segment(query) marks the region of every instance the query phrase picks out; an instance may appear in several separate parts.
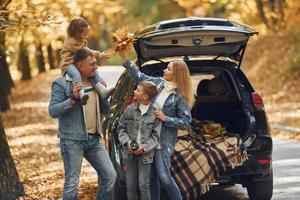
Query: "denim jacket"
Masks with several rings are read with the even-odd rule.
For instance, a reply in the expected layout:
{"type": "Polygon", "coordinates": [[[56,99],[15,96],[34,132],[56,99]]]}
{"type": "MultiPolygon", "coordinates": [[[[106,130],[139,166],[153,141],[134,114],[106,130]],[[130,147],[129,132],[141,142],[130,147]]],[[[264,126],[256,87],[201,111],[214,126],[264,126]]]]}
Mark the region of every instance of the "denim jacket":
{"type": "Polygon", "coordinates": [[[124,158],[131,160],[133,155],[133,154],[128,151],[126,145],[129,140],[131,141],[136,140],[139,127],[141,132],[141,145],[145,151],[142,155],[142,159],[144,164],[148,164],[153,162],[154,152],[155,149],[158,144],[160,127],[160,121],[155,117],[154,112],[155,111],[154,106],[150,104],[149,108],[145,114],[141,116],[141,112],[139,108],[139,104],[140,103],[136,102],[130,105],[126,108],[119,121],[119,125],[118,125],[117,129],[119,140],[124,147],[124,158]]]}
{"type": "MultiPolygon", "coordinates": [[[[69,103],[71,98],[73,94],[72,89],[72,78],[66,75],[56,80],[52,83],[51,98],[48,109],[50,116],[54,118],[58,118],[59,126],[59,130],[58,137],[60,138],[76,140],[87,140],[88,137],[86,127],[83,109],[84,109],[80,102],[76,102],[76,104],[72,105],[69,103]]],[[[102,113],[97,105],[97,131],[100,136],[102,132],[100,113],[102,113]]],[[[99,98],[97,98],[98,105],[100,104],[99,98]]]]}
{"type": "MultiPolygon", "coordinates": [[[[166,121],[162,123],[160,134],[160,142],[162,149],[163,157],[165,162],[168,167],[170,167],[170,156],[172,155],[177,138],[178,129],[182,129],[187,127],[190,123],[192,118],[190,111],[187,104],[178,91],[170,94],[168,98],[166,99],[164,104],[162,110],[166,117],[166,121]]],[[[164,86],[164,79],[161,77],[152,77],[140,72],[132,61],[127,60],[123,65],[129,73],[131,78],[135,81],[136,84],[144,80],[152,81],[157,84],[160,90],[162,90],[164,86]]]]}

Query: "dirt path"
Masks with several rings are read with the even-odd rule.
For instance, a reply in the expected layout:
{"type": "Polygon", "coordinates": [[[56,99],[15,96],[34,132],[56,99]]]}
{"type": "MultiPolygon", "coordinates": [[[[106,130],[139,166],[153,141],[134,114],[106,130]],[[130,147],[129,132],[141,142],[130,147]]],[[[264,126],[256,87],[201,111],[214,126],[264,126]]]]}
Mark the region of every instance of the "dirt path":
{"type": "MultiPolygon", "coordinates": [[[[25,188],[26,196],[20,199],[30,200],[32,199],[41,200],[51,199],[52,200],[61,198],[63,183],[63,163],[60,155],[59,142],[57,135],[57,121],[49,117],[48,112],[48,104],[50,97],[50,86],[52,81],[61,74],[56,70],[35,77],[33,80],[17,83],[15,88],[10,98],[11,108],[9,112],[1,114],[4,121],[3,121],[11,152],[15,161],[18,172],[25,188]]],[[[90,200],[95,198],[97,187],[97,177],[96,173],[88,163],[84,161],[83,168],[81,175],[79,194],[79,199],[90,200]]]]}

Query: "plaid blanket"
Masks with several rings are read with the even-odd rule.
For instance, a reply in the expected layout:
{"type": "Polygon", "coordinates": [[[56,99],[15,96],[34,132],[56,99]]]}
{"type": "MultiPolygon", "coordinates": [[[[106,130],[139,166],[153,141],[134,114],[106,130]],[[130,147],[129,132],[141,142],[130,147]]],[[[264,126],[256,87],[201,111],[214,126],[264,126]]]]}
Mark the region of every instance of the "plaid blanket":
{"type": "Polygon", "coordinates": [[[242,139],[237,135],[226,135],[223,128],[213,123],[210,128],[206,126],[210,126],[208,122],[193,121],[189,135],[179,137],[171,160],[171,171],[174,179],[180,188],[183,199],[197,199],[202,194],[206,193],[211,185],[217,178],[221,170],[227,171],[228,167],[233,168],[242,165],[247,158],[246,152],[242,150],[242,139]],[[206,130],[212,130],[215,132],[210,135],[206,130]],[[214,133],[219,130],[221,133],[214,133]]]}

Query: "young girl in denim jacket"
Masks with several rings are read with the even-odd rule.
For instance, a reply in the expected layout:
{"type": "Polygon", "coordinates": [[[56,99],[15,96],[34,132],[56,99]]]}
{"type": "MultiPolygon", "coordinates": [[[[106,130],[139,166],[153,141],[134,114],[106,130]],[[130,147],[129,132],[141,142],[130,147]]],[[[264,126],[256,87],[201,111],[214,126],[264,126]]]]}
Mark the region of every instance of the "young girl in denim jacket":
{"type": "Polygon", "coordinates": [[[126,160],[126,174],[127,196],[127,200],[137,200],[137,187],[140,190],[141,200],[150,200],[150,184],[149,182],[151,165],[153,161],[154,153],[155,149],[158,144],[158,136],[160,129],[160,121],[154,116],[155,109],[151,101],[153,97],[157,95],[157,87],[153,82],[147,81],[141,81],[134,92],[134,99],[138,101],[130,105],[126,108],[119,121],[119,124],[117,129],[119,140],[124,147],[124,157],[126,160]]]}
{"type": "MultiPolygon", "coordinates": [[[[67,36],[64,41],[61,52],[61,58],[60,67],[62,70],[63,74],[66,73],[73,78],[73,83],[77,82],[82,84],[82,80],[79,72],[73,63],[74,56],[77,50],[84,48],[88,48],[87,45],[87,37],[89,26],[86,20],[80,17],[73,19],[69,24],[67,30],[67,36]]],[[[100,96],[103,101],[110,96],[115,88],[108,89],[103,86],[104,82],[102,80],[98,71],[96,71],[96,75],[91,78],[94,88],[100,96]]],[[[90,50],[95,54],[96,59],[105,59],[109,56],[103,52],[98,51],[94,50],[90,50]]],[[[88,99],[88,95],[84,94],[84,89],[80,89],[80,96],[81,102],[84,106],[88,99]]]]}
{"type": "Polygon", "coordinates": [[[155,101],[156,107],[155,116],[161,121],[160,142],[155,152],[154,162],[152,166],[150,180],[151,200],[160,200],[160,180],[168,195],[173,200],[180,200],[182,199],[180,191],[174,180],[171,176],[170,167],[170,158],[173,152],[177,137],[178,129],[186,128],[191,121],[191,116],[190,109],[192,106],[194,99],[192,85],[189,71],[185,62],[181,61],[176,61],[170,62],[164,72],[163,77],[152,77],[140,72],[134,64],[134,63],[128,60],[124,50],[121,49],[117,51],[124,62],[123,65],[128,71],[131,77],[137,85],[140,81],[147,80],[152,81],[158,85],[159,93],[155,101]]]}

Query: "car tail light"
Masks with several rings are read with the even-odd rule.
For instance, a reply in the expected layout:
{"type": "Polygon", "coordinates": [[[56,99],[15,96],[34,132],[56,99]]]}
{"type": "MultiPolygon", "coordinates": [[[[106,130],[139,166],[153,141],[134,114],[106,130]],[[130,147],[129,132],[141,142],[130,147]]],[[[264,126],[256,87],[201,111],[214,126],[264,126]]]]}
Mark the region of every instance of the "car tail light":
{"type": "Polygon", "coordinates": [[[254,104],[257,109],[263,109],[264,107],[263,99],[261,97],[258,93],[254,92],[252,94],[252,99],[254,104]]]}
{"type": "Polygon", "coordinates": [[[259,164],[264,165],[269,165],[273,162],[272,161],[271,159],[261,159],[257,160],[259,164]]]}

